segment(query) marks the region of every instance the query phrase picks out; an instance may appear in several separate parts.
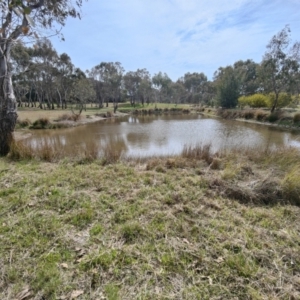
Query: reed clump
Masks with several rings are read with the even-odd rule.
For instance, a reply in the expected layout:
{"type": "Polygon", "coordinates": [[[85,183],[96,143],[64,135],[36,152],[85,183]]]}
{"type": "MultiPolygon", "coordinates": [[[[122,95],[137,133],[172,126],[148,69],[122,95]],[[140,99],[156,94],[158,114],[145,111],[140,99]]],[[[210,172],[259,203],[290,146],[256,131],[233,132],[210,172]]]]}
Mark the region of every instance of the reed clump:
{"type": "Polygon", "coordinates": [[[34,157],[34,153],[32,148],[27,146],[23,142],[19,141],[13,141],[13,142],[11,145],[10,151],[8,157],[12,160],[16,161],[18,160],[22,160],[33,159],[34,157]]]}
{"type": "Polygon", "coordinates": [[[255,113],[255,117],[257,121],[265,121],[267,118],[269,114],[269,113],[263,110],[256,110],[255,113]]]}
{"type": "Polygon", "coordinates": [[[182,151],[181,156],[185,158],[198,159],[206,161],[209,164],[211,164],[213,160],[211,149],[211,145],[210,144],[206,145],[199,145],[201,144],[194,146],[189,146],[185,145],[182,151]]]}
{"type": "Polygon", "coordinates": [[[101,154],[100,158],[102,159],[102,164],[112,164],[117,162],[120,161],[123,156],[124,150],[122,147],[114,147],[112,143],[108,143],[102,147],[101,150],[101,154]]]}
{"type": "Polygon", "coordinates": [[[42,143],[41,145],[38,145],[38,147],[34,147],[30,145],[26,144],[26,142],[22,141],[14,141],[11,146],[11,149],[9,154],[8,155],[9,159],[14,161],[23,160],[35,159],[43,161],[52,162],[56,161],[63,158],[64,154],[63,155],[63,150],[58,146],[49,142],[42,143]]]}
{"type": "Polygon", "coordinates": [[[18,119],[17,120],[16,126],[20,128],[24,128],[28,127],[32,124],[30,120],[26,118],[27,119],[22,120],[18,119]]]}

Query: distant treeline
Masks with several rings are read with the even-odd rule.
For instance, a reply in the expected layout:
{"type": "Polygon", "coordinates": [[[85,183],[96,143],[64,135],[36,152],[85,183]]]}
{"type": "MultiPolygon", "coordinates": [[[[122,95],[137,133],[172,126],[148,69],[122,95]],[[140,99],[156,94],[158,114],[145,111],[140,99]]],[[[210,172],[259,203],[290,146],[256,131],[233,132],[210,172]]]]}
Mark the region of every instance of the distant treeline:
{"type": "Polygon", "coordinates": [[[230,66],[220,67],[215,73],[212,81],[208,80],[206,75],[202,72],[186,73],[176,81],[172,81],[166,73],[160,72],[152,76],[146,69],[125,72],[120,62],[103,62],[84,72],[74,66],[68,54],[64,53],[59,55],[48,39],[41,39],[32,47],[27,47],[20,42],[13,49],[11,66],[14,89],[19,106],[37,106],[43,109],[67,108],[69,104],[80,103],[92,103],[101,108],[113,101],[116,110],[119,102],[130,101],[133,107],[137,104],[143,104],[158,102],[181,104],[185,103],[232,108],[237,106],[268,107],[272,110],[282,106],[296,106],[299,102],[300,75],[299,52],[299,42],[290,47],[289,26],[285,28],[273,37],[267,46],[267,50],[261,62],[257,63],[250,59],[244,61],[239,60],[230,66]]]}

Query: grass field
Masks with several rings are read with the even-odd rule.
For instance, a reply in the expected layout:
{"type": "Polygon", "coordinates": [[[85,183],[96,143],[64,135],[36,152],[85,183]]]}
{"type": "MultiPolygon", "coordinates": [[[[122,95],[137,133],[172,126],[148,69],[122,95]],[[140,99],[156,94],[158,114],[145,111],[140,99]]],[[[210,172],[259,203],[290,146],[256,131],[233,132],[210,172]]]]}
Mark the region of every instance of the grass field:
{"type": "Polygon", "coordinates": [[[199,299],[300,299],[300,157],[299,152],[287,149],[271,153],[255,152],[224,153],[212,158],[206,148],[199,149],[186,148],[181,156],[164,158],[109,162],[106,158],[95,160],[65,158],[51,163],[38,160],[12,160],[8,158],[0,159],[0,299],[199,299]]]}
{"type": "MultiPolygon", "coordinates": [[[[61,109],[47,110],[43,110],[35,108],[21,108],[19,109],[18,110],[18,117],[21,121],[22,120],[28,119],[31,123],[39,119],[46,118],[50,120],[52,122],[56,120],[60,117],[65,114],[72,114],[72,110],[70,109],[61,109]]],[[[98,113],[104,113],[108,111],[112,111],[113,110],[112,106],[106,107],[101,109],[95,108],[97,107],[91,107],[89,104],[86,111],[84,109],[82,112],[82,117],[85,118],[86,116],[90,116],[94,115],[98,113]]],[[[77,112],[76,109],[75,112],[77,112]]]]}
{"type": "MultiPolygon", "coordinates": [[[[72,108],[66,109],[43,110],[36,108],[30,108],[24,107],[18,109],[18,120],[28,120],[32,123],[39,119],[48,119],[51,123],[57,120],[63,115],[68,114],[72,115],[72,108]]],[[[146,103],[143,107],[141,104],[138,104],[134,107],[129,104],[131,103],[120,103],[118,106],[119,110],[129,112],[135,109],[154,109],[155,107],[158,109],[170,109],[175,107],[178,108],[186,109],[190,107],[190,105],[182,104],[178,105],[170,104],[159,103],[156,105],[152,103],[148,105],[146,103]]],[[[113,112],[113,105],[109,102],[109,106],[100,109],[95,106],[87,105],[86,110],[82,110],[82,118],[86,118],[98,114],[103,114],[107,112],[113,112]]]]}

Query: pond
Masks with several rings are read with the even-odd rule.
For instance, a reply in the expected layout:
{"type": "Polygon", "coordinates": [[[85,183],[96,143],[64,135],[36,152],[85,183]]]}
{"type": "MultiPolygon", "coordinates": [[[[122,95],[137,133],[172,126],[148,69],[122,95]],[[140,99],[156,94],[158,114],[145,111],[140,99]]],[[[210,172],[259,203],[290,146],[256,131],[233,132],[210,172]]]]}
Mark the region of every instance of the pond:
{"type": "Polygon", "coordinates": [[[37,148],[46,143],[61,149],[65,155],[86,151],[86,149],[96,148],[99,153],[104,149],[114,149],[121,152],[125,155],[142,157],[160,155],[170,155],[179,154],[186,145],[205,145],[210,144],[213,151],[217,151],[221,149],[244,148],[257,148],[264,149],[285,146],[289,146],[300,147],[300,132],[293,133],[277,129],[273,127],[231,120],[224,120],[216,118],[210,118],[199,115],[175,115],[170,116],[131,116],[109,119],[77,127],[57,130],[36,130],[31,137],[24,141],[35,148],[37,148]]]}

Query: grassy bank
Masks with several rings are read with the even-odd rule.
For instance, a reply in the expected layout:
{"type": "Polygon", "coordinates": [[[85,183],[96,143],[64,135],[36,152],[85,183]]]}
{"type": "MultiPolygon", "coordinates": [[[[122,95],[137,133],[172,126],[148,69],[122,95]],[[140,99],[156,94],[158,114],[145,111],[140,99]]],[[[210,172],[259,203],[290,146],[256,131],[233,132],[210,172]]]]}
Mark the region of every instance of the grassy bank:
{"type": "Polygon", "coordinates": [[[226,109],[204,108],[204,107],[197,110],[205,115],[216,116],[220,117],[224,119],[238,119],[247,120],[280,127],[284,128],[293,129],[300,129],[300,111],[297,109],[291,109],[293,110],[285,109],[279,110],[272,113],[268,110],[260,109],[226,109]]]}
{"type": "Polygon", "coordinates": [[[208,147],[186,148],[180,157],[154,158],[109,163],[109,159],[63,159],[50,163],[39,159],[23,160],[0,159],[0,299],[300,299],[300,194],[299,153],[289,149],[272,152],[253,152],[247,151],[211,156],[208,147]]]}
{"type": "Polygon", "coordinates": [[[112,105],[101,109],[88,105],[85,110],[83,110],[80,116],[76,110],[73,111],[70,109],[43,110],[36,108],[22,108],[18,110],[18,118],[17,122],[16,129],[54,129],[67,127],[79,125],[97,121],[101,119],[113,116],[113,109],[112,105]]]}
{"type": "Polygon", "coordinates": [[[18,117],[16,129],[55,129],[79,125],[97,121],[104,118],[109,118],[129,113],[137,115],[140,114],[175,114],[190,113],[190,105],[182,104],[177,105],[161,103],[156,104],[152,103],[143,105],[139,104],[133,106],[128,103],[119,103],[118,110],[116,113],[113,112],[113,106],[110,102],[109,106],[100,109],[94,106],[87,105],[86,109],[82,111],[81,115],[76,114],[76,109],[74,114],[71,109],[42,110],[37,108],[30,108],[26,107],[18,109],[18,117]]]}

